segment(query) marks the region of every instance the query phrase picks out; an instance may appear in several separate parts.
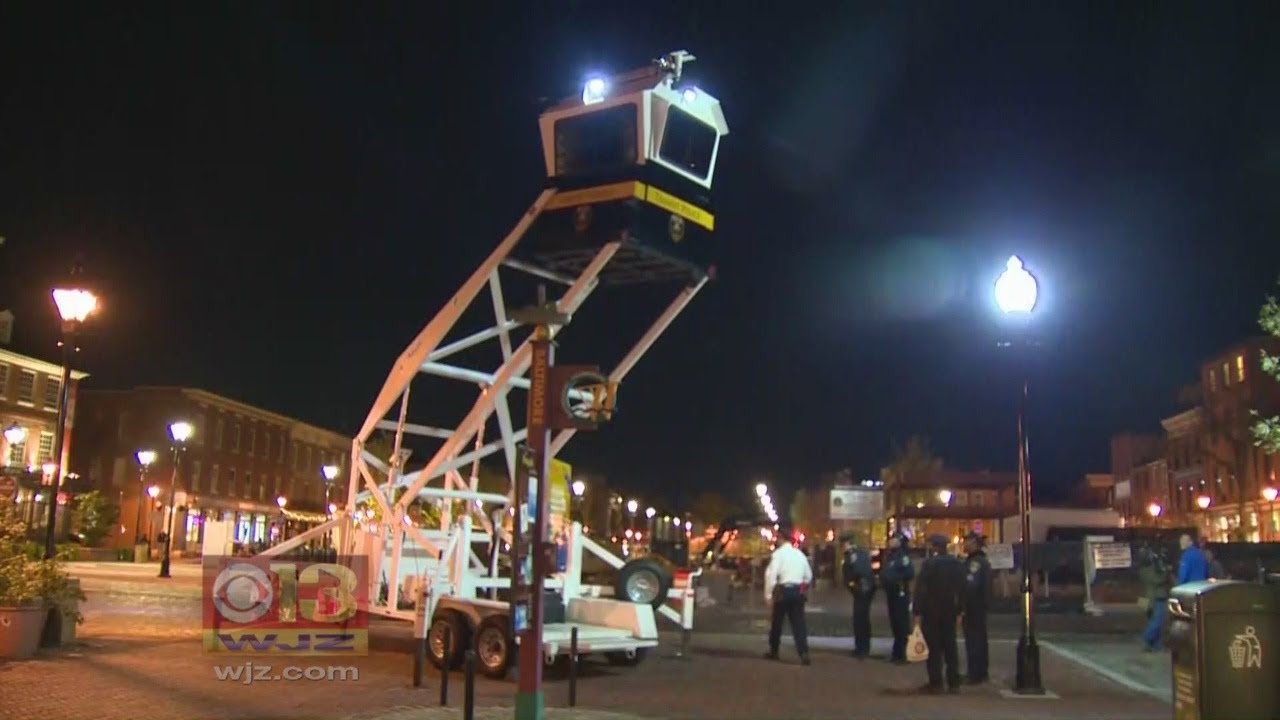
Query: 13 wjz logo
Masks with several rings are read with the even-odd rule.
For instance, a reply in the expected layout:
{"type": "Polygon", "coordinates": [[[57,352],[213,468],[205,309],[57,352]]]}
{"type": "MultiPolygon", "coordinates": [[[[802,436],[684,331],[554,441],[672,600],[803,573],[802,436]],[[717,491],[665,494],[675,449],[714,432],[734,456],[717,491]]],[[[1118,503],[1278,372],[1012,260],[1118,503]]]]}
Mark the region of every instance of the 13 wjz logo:
{"type": "Polygon", "coordinates": [[[204,562],[204,646],[206,651],[281,655],[366,654],[368,647],[367,614],[367,577],[363,557],[344,558],[335,563],[283,560],[275,558],[227,558],[207,557],[204,562]]]}

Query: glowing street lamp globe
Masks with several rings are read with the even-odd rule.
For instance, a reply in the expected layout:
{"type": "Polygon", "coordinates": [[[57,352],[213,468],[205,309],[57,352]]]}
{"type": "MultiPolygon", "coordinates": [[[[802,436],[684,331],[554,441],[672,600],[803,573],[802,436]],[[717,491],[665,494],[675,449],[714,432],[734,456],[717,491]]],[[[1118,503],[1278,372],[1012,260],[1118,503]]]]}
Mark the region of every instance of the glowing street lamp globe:
{"type": "Polygon", "coordinates": [[[52,296],[62,321],[70,323],[81,323],[96,310],[98,302],[96,296],[89,290],[77,288],[57,288],[52,291],[52,296]]]}
{"type": "Polygon", "coordinates": [[[648,507],[645,512],[646,518],[652,519],[656,514],[656,509],[653,507],[648,507]]]}
{"type": "Polygon", "coordinates": [[[574,496],[579,497],[585,496],[586,484],[583,480],[574,480],[571,486],[571,489],[574,496]]]}
{"type": "Polygon", "coordinates": [[[1262,497],[1268,502],[1273,502],[1277,499],[1278,493],[1277,488],[1273,487],[1267,487],[1262,490],[1262,497]]]}
{"type": "Polygon", "coordinates": [[[636,500],[632,499],[627,502],[627,509],[630,514],[634,515],[637,511],[639,506],[636,500]]]}
{"type": "Polygon", "coordinates": [[[755,490],[758,497],[765,497],[768,493],[767,485],[763,483],[760,483],[755,486],[755,490]]]}
{"type": "Polygon", "coordinates": [[[1038,284],[1034,276],[1024,268],[1022,260],[1015,255],[1008,260],[1005,270],[996,281],[994,289],[997,303],[1002,311],[1007,314],[1028,314],[1034,309],[1038,296],[1038,284]]]}
{"type": "Polygon", "coordinates": [[[953,497],[952,491],[945,489],[939,491],[938,496],[942,504],[949,506],[953,497]]]}
{"type": "Polygon", "coordinates": [[[1154,503],[1149,504],[1147,508],[1148,513],[1152,518],[1159,517],[1162,513],[1163,509],[1161,505],[1153,502],[1154,503]]]}
{"type": "Polygon", "coordinates": [[[1205,510],[1209,508],[1212,502],[1211,498],[1206,495],[1201,495],[1196,498],[1196,504],[1201,510],[1205,510]]]}
{"type": "Polygon", "coordinates": [[[170,434],[173,440],[180,444],[184,443],[190,438],[193,433],[194,429],[190,423],[182,421],[172,423],[169,427],[170,434]]]}
{"type": "Polygon", "coordinates": [[[136,453],[136,458],[139,465],[145,468],[154,463],[157,457],[157,452],[150,450],[141,450],[136,453]]]}
{"type": "Polygon", "coordinates": [[[338,477],[340,469],[337,465],[326,465],[322,467],[322,472],[323,476],[327,481],[331,482],[338,477]]]}
{"type": "Polygon", "coordinates": [[[283,510],[287,505],[287,499],[283,496],[278,496],[276,499],[276,504],[283,510]]]}

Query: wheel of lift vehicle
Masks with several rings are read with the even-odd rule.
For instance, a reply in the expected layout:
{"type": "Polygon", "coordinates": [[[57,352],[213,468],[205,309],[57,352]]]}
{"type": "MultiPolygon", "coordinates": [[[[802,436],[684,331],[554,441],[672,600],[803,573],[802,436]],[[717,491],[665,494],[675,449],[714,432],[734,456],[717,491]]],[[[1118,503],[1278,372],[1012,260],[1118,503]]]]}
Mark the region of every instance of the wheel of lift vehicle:
{"type": "Polygon", "coordinates": [[[504,616],[493,616],[486,619],[477,627],[474,638],[477,667],[484,676],[494,679],[504,679],[512,662],[515,645],[509,633],[509,619],[504,616]]]}
{"type": "Polygon", "coordinates": [[[648,648],[637,648],[633,650],[606,652],[605,655],[607,661],[612,665],[617,666],[633,667],[641,663],[648,653],[648,648]]]}
{"type": "Polygon", "coordinates": [[[663,564],[652,558],[646,557],[629,561],[619,569],[615,583],[615,598],[641,604],[649,604],[656,609],[665,602],[673,581],[672,573],[663,564]]]}
{"type": "Polygon", "coordinates": [[[467,623],[460,613],[449,611],[444,611],[436,615],[428,631],[427,638],[427,654],[432,664],[438,669],[447,665],[450,670],[460,668],[464,657],[465,649],[469,644],[467,623]],[[446,631],[449,638],[449,647],[447,651],[444,647],[446,631]]]}

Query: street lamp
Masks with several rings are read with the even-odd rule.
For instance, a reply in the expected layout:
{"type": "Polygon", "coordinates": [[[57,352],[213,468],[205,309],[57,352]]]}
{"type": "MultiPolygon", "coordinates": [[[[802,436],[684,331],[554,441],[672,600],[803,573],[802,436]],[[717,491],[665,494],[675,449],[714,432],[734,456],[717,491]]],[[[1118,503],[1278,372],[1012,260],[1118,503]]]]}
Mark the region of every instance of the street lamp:
{"type": "Polygon", "coordinates": [[[584,496],[586,488],[586,483],[581,480],[574,480],[571,487],[573,495],[579,498],[584,496]]]}
{"type": "Polygon", "coordinates": [[[938,497],[941,503],[946,506],[949,506],[953,497],[953,492],[947,489],[939,490],[938,497]]]}
{"type": "Polygon", "coordinates": [[[768,489],[766,483],[759,483],[755,486],[755,490],[758,497],[763,498],[768,495],[768,489]]]}
{"type": "Polygon", "coordinates": [[[287,499],[283,496],[278,496],[276,499],[276,503],[283,511],[287,505],[287,499]]]}
{"type": "Polygon", "coordinates": [[[1210,506],[1212,502],[1211,498],[1206,495],[1201,495],[1196,498],[1196,503],[1198,507],[1202,510],[1207,510],[1210,506]]]}
{"type": "Polygon", "coordinates": [[[1267,487],[1262,490],[1262,497],[1268,502],[1275,502],[1277,498],[1278,494],[1277,488],[1273,487],[1267,487]]]}
{"type": "Polygon", "coordinates": [[[1163,511],[1163,507],[1159,503],[1153,502],[1147,506],[1147,512],[1152,519],[1155,526],[1159,528],[1159,519],[1163,511]]]}
{"type": "Polygon", "coordinates": [[[137,515],[135,525],[135,546],[141,542],[141,528],[142,510],[144,503],[143,496],[146,490],[145,486],[146,478],[149,467],[156,459],[157,455],[155,451],[149,450],[139,450],[136,454],[136,458],[140,468],[139,491],[137,515]]]}
{"type": "Polygon", "coordinates": [[[45,543],[45,559],[52,559],[55,555],[55,543],[57,499],[59,493],[61,476],[66,469],[61,467],[68,411],[72,353],[75,349],[75,338],[81,325],[97,307],[97,298],[93,293],[76,282],[81,269],[78,263],[73,268],[67,284],[56,287],[52,290],[52,297],[62,321],[62,371],[53,456],[55,465],[50,496],[53,500],[49,504],[45,543]]]}
{"type": "MultiPolygon", "coordinates": [[[[22,427],[15,424],[8,426],[4,431],[4,437],[11,448],[15,446],[20,445],[25,442],[27,435],[27,431],[22,427]]],[[[24,460],[20,459],[18,464],[24,464],[24,460]]],[[[8,458],[5,459],[7,464],[8,458]]]]}
{"type": "MultiPolygon", "coordinates": [[[[1023,622],[1017,650],[1015,693],[1043,696],[1038,647],[1035,636],[1034,598],[1032,594],[1030,570],[1031,498],[1031,476],[1029,466],[1029,449],[1025,425],[1030,381],[1024,375],[1017,422],[1018,448],[1019,507],[1021,519],[1022,597],[1023,622]]],[[[1024,268],[1022,260],[1015,255],[1010,257],[1003,272],[994,284],[995,299],[1002,312],[1010,316],[1029,316],[1036,304],[1038,296],[1038,284],[1034,276],[1024,268]]]]}
{"type": "Polygon", "coordinates": [[[173,441],[173,467],[169,497],[169,501],[165,524],[165,541],[159,574],[159,578],[170,578],[171,554],[173,535],[176,523],[175,512],[175,502],[181,457],[186,447],[186,443],[195,430],[190,423],[183,421],[173,422],[169,427],[170,435],[173,441]]]}

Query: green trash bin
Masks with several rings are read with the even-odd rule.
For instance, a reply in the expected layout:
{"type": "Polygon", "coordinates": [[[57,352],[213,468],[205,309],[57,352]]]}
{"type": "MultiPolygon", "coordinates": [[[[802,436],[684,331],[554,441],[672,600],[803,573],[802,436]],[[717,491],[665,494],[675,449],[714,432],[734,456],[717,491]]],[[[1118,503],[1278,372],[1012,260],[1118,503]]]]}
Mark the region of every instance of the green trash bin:
{"type": "Polygon", "coordinates": [[[1168,641],[1172,657],[1172,681],[1174,700],[1174,720],[1275,720],[1280,717],[1280,684],[1276,680],[1280,666],[1280,589],[1262,584],[1227,581],[1208,581],[1180,585],[1173,588],[1168,602],[1170,623],[1168,641]]]}

